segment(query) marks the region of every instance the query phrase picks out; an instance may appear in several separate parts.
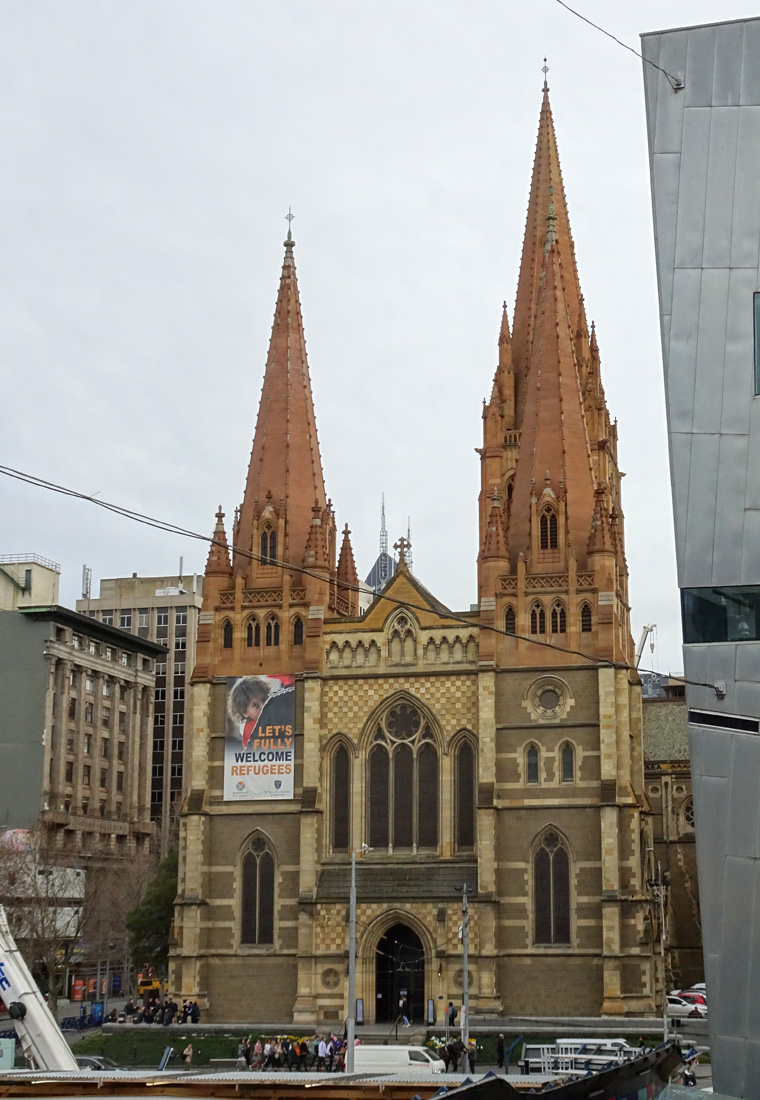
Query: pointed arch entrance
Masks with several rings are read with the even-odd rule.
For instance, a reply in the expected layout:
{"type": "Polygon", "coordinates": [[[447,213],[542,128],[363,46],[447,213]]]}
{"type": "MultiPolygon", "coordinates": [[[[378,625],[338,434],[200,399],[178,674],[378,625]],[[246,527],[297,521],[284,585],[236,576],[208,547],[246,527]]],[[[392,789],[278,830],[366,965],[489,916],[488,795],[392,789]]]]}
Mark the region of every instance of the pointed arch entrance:
{"type": "Polygon", "coordinates": [[[410,1021],[423,1021],[425,1017],[425,954],[422,942],[415,931],[403,923],[398,923],[391,926],[379,940],[376,949],[376,1019],[377,1023],[394,1021],[401,1014],[401,1002],[408,1000],[410,1021]]]}

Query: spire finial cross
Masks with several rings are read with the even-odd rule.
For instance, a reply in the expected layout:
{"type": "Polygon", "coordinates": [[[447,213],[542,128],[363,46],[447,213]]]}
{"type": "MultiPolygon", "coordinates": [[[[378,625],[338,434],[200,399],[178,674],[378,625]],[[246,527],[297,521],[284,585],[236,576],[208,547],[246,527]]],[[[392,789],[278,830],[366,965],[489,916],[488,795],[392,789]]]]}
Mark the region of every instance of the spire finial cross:
{"type": "Polygon", "coordinates": [[[403,536],[394,544],[393,549],[397,551],[399,555],[399,564],[406,563],[406,553],[411,547],[411,543],[403,536]]]}
{"type": "Polygon", "coordinates": [[[547,78],[547,74],[549,70],[547,63],[547,59],[548,58],[544,57],[544,64],[542,68],[542,72],[544,73],[544,90],[548,90],[547,78]]]}
{"type": "Polygon", "coordinates": [[[289,205],[288,214],[284,216],[289,224],[288,226],[287,241],[292,241],[291,224],[295,217],[292,213],[291,208],[289,205]]]}

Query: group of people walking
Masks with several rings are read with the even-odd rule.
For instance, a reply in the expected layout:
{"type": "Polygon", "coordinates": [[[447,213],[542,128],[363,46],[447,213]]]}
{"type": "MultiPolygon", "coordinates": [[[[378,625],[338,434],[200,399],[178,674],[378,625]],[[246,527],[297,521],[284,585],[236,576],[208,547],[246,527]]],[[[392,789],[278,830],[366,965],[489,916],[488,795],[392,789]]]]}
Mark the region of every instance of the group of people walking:
{"type": "Polygon", "coordinates": [[[168,997],[162,1003],[157,996],[149,1000],[144,1006],[135,1003],[131,998],[117,1018],[117,1022],[157,1024],[168,1025],[175,1023],[185,1024],[189,1023],[196,1024],[200,1021],[201,1015],[197,1001],[183,1000],[181,1008],[172,997],[168,997]]]}
{"type": "Polygon", "coordinates": [[[341,1072],[344,1067],[346,1042],[337,1035],[315,1035],[312,1039],[294,1039],[287,1037],[278,1037],[274,1039],[257,1039],[253,1044],[250,1038],[242,1039],[238,1047],[237,1060],[238,1069],[261,1070],[287,1069],[293,1071],[341,1072]]]}

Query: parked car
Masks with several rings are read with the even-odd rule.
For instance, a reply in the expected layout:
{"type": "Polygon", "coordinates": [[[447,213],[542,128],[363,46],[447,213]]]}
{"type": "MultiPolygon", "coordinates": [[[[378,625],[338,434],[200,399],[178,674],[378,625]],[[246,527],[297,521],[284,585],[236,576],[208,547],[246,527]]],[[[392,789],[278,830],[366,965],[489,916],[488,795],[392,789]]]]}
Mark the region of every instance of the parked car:
{"type": "Polygon", "coordinates": [[[669,1018],[677,1020],[689,1018],[694,1019],[702,1019],[707,1018],[707,1009],[706,1005],[690,1002],[675,994],[669,994],[667,997],[668,1013],[669,1018]]]}
{"type": "Polygon", "coordinates": [[[99,1055],[90,1055],[86,1056],[75,1056],[77,1064],[81,1069],[90,1069],[109,1072],[113,1070],[118,1070],[123,1069],[117,1063],[105,1056],[99,1055]]]}
{"type": "Polygon", "coordinates": [[[445,1073],[445,1064],[429,1048],[421,1046],[399,1046],[368,1044],[363,1043],[356,1046],[354,1053],[354,1070],[358,1073],[391,1073],[418,1074],[425,1076],[445,1073]]]}
{"type": "Polygon", "coordinates": [[[675,991],[674,995],[691,1003],[695,1003],[707,1006],[707,1001],[706,994],[701,991],[688,989],[688,990],[675,991]]]}

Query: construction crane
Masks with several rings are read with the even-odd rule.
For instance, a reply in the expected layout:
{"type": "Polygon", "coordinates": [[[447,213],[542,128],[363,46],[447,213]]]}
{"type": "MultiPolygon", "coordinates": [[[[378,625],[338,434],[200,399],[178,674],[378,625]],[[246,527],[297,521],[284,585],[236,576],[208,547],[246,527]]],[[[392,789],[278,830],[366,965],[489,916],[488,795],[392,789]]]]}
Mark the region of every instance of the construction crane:
{"type": "Polygon", "coordinates": [[[0,905],[0,995],[6,1004],[27,1061],[36,1068],[46,1071],[80,1071],[76,1060],[70,1048],[30,972],[11,933],[4,908],[0,905]]]}
{"type": "MultiPolygon", "coordinates": [[[[635,667],[638,668],[640,662],[647,638],[656,630],[656,624],[651,624],[643,627],[640,639],[635,652],[635,667]]],[[[655,644],[654,637],[650,643],[650,650],[654,653],[655,644]]]]}

